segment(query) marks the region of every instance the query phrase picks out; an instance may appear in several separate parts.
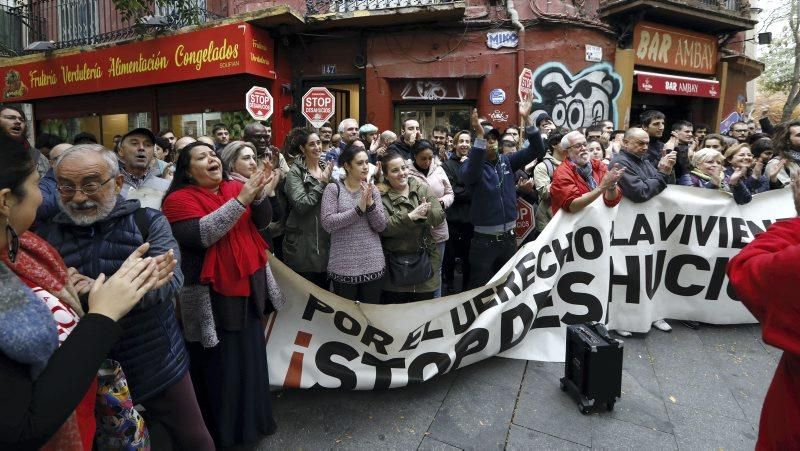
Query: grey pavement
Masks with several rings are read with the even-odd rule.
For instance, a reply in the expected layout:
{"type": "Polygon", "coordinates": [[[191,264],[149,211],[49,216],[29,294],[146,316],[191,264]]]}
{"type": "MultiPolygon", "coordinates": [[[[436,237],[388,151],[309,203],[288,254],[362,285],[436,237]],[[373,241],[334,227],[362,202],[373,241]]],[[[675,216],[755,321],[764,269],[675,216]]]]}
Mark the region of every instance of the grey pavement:
{"type": "Polygon", "coordinates": [[[613,411],[582,416],[573,400],[559,389],[559,379],[563,374],[563,364],[493,358],[418,385],[380,392],[356,392],[332,390],[289,390],[273,393],[273,405],[279,432],[249,449],[311,449],[485,450],[574,449],[753,449],[758,431],[758,421],[763,400],[781,352],[763,343],[758,325],[708,326],[693,331],[674,321],[672,334],[658,331],[625,339],[622,396],[613,411]]]}

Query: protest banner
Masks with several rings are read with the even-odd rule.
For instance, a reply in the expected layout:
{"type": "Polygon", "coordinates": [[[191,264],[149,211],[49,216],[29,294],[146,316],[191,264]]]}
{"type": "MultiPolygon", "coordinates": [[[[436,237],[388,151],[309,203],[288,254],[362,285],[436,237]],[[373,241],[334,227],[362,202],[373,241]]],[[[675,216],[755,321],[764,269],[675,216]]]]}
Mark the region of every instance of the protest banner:
{"type": "Polygon", "coordinates": [[[536,240],[525,245],[484,287],[438,299],[401,305],[368,305],[346,300],[310,284],[275,259],[272,269],[289,302],[267,325],[270,382],[276,386],[309,388],[384,389],[423,381],[492,356],[545,361],[564,361],[565,326],[594,320],[635,332],[647,332],[653,320],[664,318],[695,320],[713,324],[755,323],[754,317],[736,300],[724,271],[729,259],[773,222],[796,215],[790,189],[759,193],[750,204],[739,206],[724,192],[672,185],[654,199],[639,205],[624,199],[616,208],[607,208],[600,199],[577,214],[559,212],[536,240]]]}

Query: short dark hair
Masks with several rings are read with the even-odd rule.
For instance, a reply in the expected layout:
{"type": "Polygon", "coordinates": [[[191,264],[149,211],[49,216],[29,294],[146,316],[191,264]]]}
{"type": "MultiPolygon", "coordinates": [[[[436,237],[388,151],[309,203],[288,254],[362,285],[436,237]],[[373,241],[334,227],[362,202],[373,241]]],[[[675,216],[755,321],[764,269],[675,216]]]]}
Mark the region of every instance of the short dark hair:
{"type": "Polygon", "coordinates": [[[684,120],[680,120],[673,123],[671,129],[673,131],[677,131],[681,129],[686,127],[693,128],[693,124],[691,122],[684,120]]]}
{"type": "Polygon", "coordinates": [[[774,150],[773,142],[770,138],[766,137],[762,137],[751,144],[751,150],[755,158],[759,156],[766,151],[770,151],[774,150]]]}
{"type": "Polygon", "coordinates": [[[703,123],[699,123],[694,125],[694,130],[705,129],[706,131],[710,131],[708,125],[703,123]]]}
{"type": "Polygon", "coordinates": [[[0,133],[0,149],[4,158],[4,162],[0,167],[0,189],[4,189],[8,188],[15,197],[23,199],[27,194],[23,187],[26,180],[36,168],[36,163],[33,159],[32,154],[22,143],[14,140],[9,136],[0,133]]]}
{"type": "Polygon", "coordinates": [[[748,127],[748,132],[749,130],[749,126],[746,122],[742,121],[737,121],[732,124],[729,129],[729,132],[732,132],[734,127],[735,126],[740,124],[745,126],[748,127]]]}
{"type": "Polygon", "coordinates": [[[91,133],[87,132],[80,132],[73,137],[73,145],[86,144],[98,144],[98,140],[97,140],[96,136],[91,133]]]}
{"type": "Polygon", "coordinates": [[[625,135],[625,130],[613,130],[610,135],[610,137],[612,140],[619,134],[625,135]]]}
{"type": "Polygon", "coordinates": [[[501,131],[496,128],[492,128],[492,129],[486,132],[484,136],[484,138],[488,139],[489,135],[493,136],[496,141],[500,141],[501,136],[500,132],[501,131]]]}
{"type": "Polygon", "coordinates": [[[162,136],[158,136],[155,140],[154,144],[157,145],[163,149],[167,152],[171,151],[172,150],[172,146],[168,139],[167,139],[162,136]]]}
{"type": "Polygon", "coordinates": [[[560,144],[564,134],[555,132],[551,133],[547,140],[548,149],[551,149],[556,148],[560,149],[560,144]]]}
{"type": "Polygon", "coordinates": [[[415,157],[424,150],[429,149],[435,154],[438,152],[432,142],[424,139],[420,139],[422,140],[417,140],[414,144],[412,148],[412,153],[413,157],[415,157]]]}
{"type": "Polygon", "coordinates": [[[439,125],[435,125],[432,130],[432,133],[437,132],[444,133],[446,136],[449,132],[448,129],[444,125],[438,124],[439,125]]]}
{"type": "Polygon", "coordinates": [[[212,128],[212,135],[214,135],[220,130],[224,129],[228,131],[229,131],[229,129],[227,125],[223,123],[216,123],[212,128]]]}
{"type": "Polygon", "coordinates": [[[646,110],[640,114],[640,122],[643,127],[648,127],[653,121],[666,118],[664,114],[660,111],[656,110],[646,110]]]}
{"type": "Polygon", "coordinates": [[[603,128],[601,124],[594,124],[587,127],[584,134],[587,135],[591,132],[600,132],[602,133],[603,128]]]}
{"type": "Polygon", "coordinates": [[[41,133],[35,140],[34,147],[38,149],[46,148],[51,149],[57,145],[64,142],[62,138],[56,135],[48,133],[41,133]]]}
{"type": "Polygon", "coordinates": [[[769,134],[761,132],[757,133],[753,133],[752,135],[748,136],[747,141],[748,143],[752,144],[759,140],[763,138],[771,138],[769,134]]]}
{"type": "Polygon", "coordinates": [[[159,137],[163,137],[164,135],[168,133],[172,133],[174,135],[176,134],[170,129],[166,129],[164,130],[159,131],[158,135],[159,137]]]}
{"type": "Polygon", "coordinates": [[[330,122],[324,122],[319,128],[319,129],[326,128],[331,128],[333,131],[333,127],[334,128],[330,122]]]}
{"type": "Polygon", "coordinates": [[[406,123],[411,120],[417,121],[419,125],[419,121],[418,118],[411,117],[413,118],[407,118],[403,120],[402,125],[402,130],[405,130],[406,127],[406,123]]]}
{"type": "Polygon", "coordinates": [[[354,159],[359,153],[363,152],[369,155],[367,149],[364,147],[356,146],[355,144],[357,140],[363,144],[363,142],[358,138],[347,144],[341,152],[337,160],[338,165],[340,168],[344,168],[346,163],[351,163],[354,159]]]}

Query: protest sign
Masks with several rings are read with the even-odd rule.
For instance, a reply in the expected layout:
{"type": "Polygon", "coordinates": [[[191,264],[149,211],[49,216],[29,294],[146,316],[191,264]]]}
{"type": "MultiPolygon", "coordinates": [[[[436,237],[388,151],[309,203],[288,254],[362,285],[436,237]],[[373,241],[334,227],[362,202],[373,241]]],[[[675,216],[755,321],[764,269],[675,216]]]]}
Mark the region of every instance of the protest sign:
{"type": "Polygon", "coordinates": [[[615,208],[607,208],[600,199],[577,214],[559,212],[535,241],[524,246],[484,287],[434,300],[398,305],[370,305],[351,302],[312,285],[274,259],[273,272],[290,303],[271,319],[267,327],[270,380],[273,385],[306,388],[315,386],[352,389],[382,389],[420,382],[495,355],[512,358],[547,361],[564,361],[565,326],[588,321],[606,322],[611,329],[620,328],[636,332],[647,332],[653,320],[664,318],[695,320],[713,324],[755,323],[755,319],[735,297],[724,271],[727,263],[746,243],[776,220],[796,216],[790,189],[778,190],[757,195],[749,205],[736,205],[728,194],[712,190],[672,186],[650,201],[638,205],[625,199],[615,208]]]}

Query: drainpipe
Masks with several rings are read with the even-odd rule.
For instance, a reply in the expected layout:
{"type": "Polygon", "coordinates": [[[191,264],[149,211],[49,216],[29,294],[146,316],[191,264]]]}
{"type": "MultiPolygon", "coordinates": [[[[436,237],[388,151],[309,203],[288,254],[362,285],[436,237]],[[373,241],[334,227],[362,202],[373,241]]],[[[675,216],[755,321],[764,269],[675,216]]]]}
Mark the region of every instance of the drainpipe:
{"type": "MultiPolygon", "coordinates": [[[[514,5],[514,0],[506,0],[506,10],[512,24],[518,30],[518,46],[516,52],[516,74],[520,74],[524,67],[526,59],[525,44],[525,28],[519,19],[519,15],[514,5]]],[[[528,124],[521,124],[521,118],[517,119],[524,128],[528,124]]]]}

